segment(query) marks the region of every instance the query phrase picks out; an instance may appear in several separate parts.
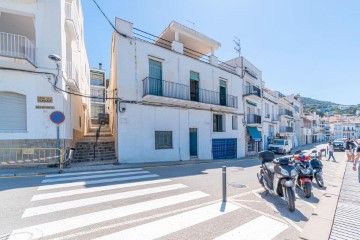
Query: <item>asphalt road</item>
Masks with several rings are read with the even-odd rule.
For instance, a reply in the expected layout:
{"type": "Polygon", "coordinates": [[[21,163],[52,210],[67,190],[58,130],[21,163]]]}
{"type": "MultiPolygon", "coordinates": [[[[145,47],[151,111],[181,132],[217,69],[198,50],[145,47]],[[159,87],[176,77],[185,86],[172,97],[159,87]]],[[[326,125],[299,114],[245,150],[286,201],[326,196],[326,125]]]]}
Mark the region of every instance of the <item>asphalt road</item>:
{"type": "MultiPolygon", "coordinates": [[[[0,193],[1,210],[0,223],[0,239],[132,239],[294,239],[298,239],[299,235],[326,188],[320,188],[313,184],[313,197],[305,199],[302,192],[297,188],[296,212],[290,213],[284,200],[271,194],[267,195],[257,180],[256,174],[259,170],[259,160],[243,160],[226,163],[212,163],[156,168],[132,169],[31,177],[15,178],[0,178],[0,193]],[[222,173],[221,169],[223,165],[227,166],[227,204],[222,203],[222,173]]],[[[331,178],[337,170],[338,163],[324,161],[324,174],[325,184],[331,184],[331,178]]],[[[344,153],[334,153],[338,161],[345,161],[344,153]]]]}

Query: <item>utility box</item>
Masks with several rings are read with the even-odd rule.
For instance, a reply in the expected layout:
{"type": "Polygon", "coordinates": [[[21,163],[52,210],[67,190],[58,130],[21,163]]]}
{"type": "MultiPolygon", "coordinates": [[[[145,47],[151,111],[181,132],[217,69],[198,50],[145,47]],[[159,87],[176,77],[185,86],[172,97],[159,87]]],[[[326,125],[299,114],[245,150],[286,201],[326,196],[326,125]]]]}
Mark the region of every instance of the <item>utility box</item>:
{"type": "Polygon", "coordinates": [[[98,116],[98,124],[109,124],[109,114],[101,113],[99,113],[98,116]]]}

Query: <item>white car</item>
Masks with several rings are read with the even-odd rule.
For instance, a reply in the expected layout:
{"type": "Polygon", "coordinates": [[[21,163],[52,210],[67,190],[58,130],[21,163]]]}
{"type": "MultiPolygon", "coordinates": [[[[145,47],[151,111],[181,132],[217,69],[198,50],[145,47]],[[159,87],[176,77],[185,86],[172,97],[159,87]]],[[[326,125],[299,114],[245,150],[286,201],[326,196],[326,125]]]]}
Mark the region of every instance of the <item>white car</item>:
{"type": "Polygon", "coordinates": [[[273,139],[269,145],[268,148],[269,151],[272,151],[276,153],[281,153],[283,154],[290,153],[292,149],[292,141],[289,139],[273,139]]]}

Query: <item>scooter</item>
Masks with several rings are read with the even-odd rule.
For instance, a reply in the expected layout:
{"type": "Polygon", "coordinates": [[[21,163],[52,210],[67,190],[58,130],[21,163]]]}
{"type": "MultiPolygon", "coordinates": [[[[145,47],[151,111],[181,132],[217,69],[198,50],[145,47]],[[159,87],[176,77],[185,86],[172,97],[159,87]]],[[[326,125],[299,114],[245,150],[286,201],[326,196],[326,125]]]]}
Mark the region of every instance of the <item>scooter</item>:
{"type": "Polygon", "coordinates": [[[322,162],[318,159],[320,158],[319,153],[315,150],[313,150],[311,154],[309,156],[311,160],[310,162],[313,169],[314,177],[319,187],[324,187],[323,172],[322,170],[323,166],[322,162]]]}
{"type": "Polygon", "coordinates": [[[309,157],[302,154],[300,150],[296,151],[293,157],[295,161],[295,168],[297,172],[296,185],[303,190],[304,193],[306,198],[310,198],[311,196],[312,183],[313,175],[313,170],[310,162],[310,158],[309,157]]]}
{"type": "Polygon", "coordinates": [[[295,179],[297,174],[296,170],[292,164],[292,159],[287,157],[275,158],[275,154],[270,151],[263,151],[259,153],[258,157],[261,162],[260,171],[257,175],[259,183],[263,186],[267,193],[271,193],[275,195],[281,196],[288,204],[288,208],[291,212],[295,211],[295,179]]]}

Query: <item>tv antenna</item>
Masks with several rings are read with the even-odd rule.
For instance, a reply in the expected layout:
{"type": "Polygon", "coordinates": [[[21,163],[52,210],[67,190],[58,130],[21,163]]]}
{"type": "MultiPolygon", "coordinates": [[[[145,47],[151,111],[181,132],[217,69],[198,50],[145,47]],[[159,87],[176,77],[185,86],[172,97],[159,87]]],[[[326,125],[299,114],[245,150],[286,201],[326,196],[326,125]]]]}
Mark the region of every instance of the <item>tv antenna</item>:
{"type": "Polygon", "coordinates": [[[235,47],[234,48],[237,53],[238,53],[239,57],[241,56],[241,40],[235,36],[233,42],[235,43],[235,47]]]}
{"type": "Polygon", "coordinates": [[[191,21],[187,20],[186,21],[190,23],[191,23],[193,27],[191,28],[194,29],[195,29],[195,23],[191,21]]]}

